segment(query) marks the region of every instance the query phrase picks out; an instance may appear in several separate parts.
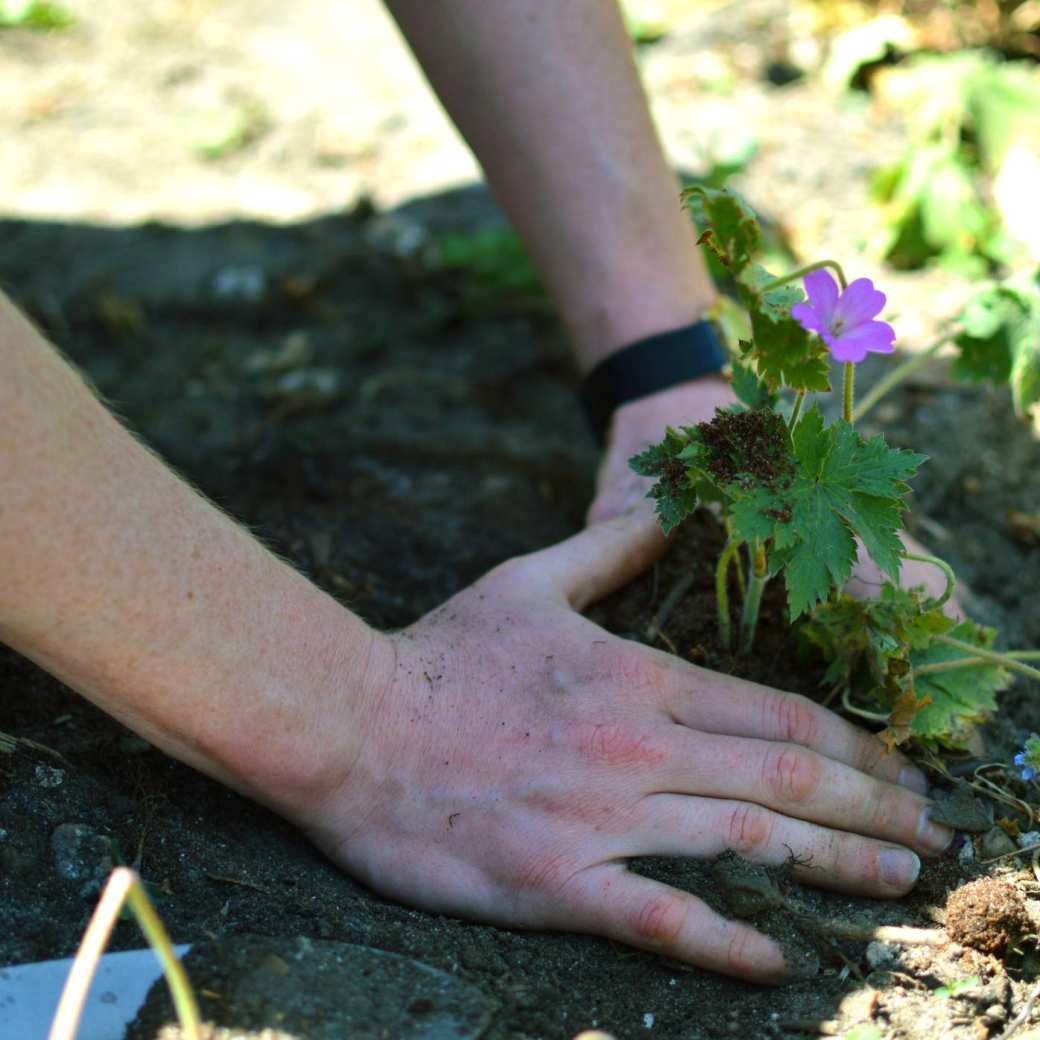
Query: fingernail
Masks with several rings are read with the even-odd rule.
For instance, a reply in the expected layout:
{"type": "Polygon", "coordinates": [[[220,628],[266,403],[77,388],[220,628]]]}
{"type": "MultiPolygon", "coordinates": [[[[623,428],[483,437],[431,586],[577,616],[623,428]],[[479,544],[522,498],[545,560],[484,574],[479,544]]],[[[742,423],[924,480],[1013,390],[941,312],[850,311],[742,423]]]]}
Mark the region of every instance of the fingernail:
{"type": "Polygon", "coordinates": [[[928,781],[924,773],[914,767],[908,766],[903,768],[899,775],[898,784],[923,795],[928,793],[928,781]]]}
{"type": "Polygon", "coordinates": [[[916,882],[920,872],[921,862],[918,856],[909,850],[894,847],[882,849],[878,856],[879,875],[882,882],[889,887],[902,891],[906,890],[916,882]]]}
{"type": "Polygon", "coordinates": [[[938,854],[946,850],[953,840],[954,832],[951,828],[934,822],[929,818],[930,808],[926,808],[922,814],[918,832],[918,843],[925,851],[938,854]]]}

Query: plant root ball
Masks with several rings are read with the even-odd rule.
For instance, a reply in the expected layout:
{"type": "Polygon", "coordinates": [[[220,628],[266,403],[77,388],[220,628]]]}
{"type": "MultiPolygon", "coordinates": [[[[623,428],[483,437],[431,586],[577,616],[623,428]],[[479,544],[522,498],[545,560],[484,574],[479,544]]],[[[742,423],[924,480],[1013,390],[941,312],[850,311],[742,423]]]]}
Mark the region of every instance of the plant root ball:
{"type": "Polygon", "coordinates": [[[960,887],[949,896],[946,906],[945,929],[951,940],[988,954],[1001,955],[1030,929],[1030,920],[1026,911],[1023,897],[1019,890],[1007,882],[994,878],[981,878],[960,887]]]}

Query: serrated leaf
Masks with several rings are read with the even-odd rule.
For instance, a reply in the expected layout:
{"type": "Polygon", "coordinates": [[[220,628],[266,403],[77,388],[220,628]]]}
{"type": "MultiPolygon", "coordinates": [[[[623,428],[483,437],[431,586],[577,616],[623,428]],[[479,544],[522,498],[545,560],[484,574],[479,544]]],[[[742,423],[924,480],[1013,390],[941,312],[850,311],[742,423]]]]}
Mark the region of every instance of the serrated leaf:
{"type": "Polygon", "coordinates": [[[681,199],[690,211],[701,234],[699,242],[709,247],[734,276],[745,268],[759,248],[761,235],[758,223],[753,211],[734,191],[725,188],[717,189],[697,185],[683,191],[681,199]]]}
{"type": "Polygon", "coordinates": [[[700,503],[700,497],[689,477],[689,465],[681,456],[691,448],[696,448],[696,428],[683,428],[680,432],[668,426],[664,439],[629,460],[630,467],[639,475],[658,479],[646,496],[655,501],[655,510],[663,531],[667,535],[686,518],[694,512],[700,503]]]}
{"type": "Polygon", "coordinates": [[[735,361],[732,367],[732,388],[739,401],[752,410],[771,408],[776,404],[777,396],[750,366],[735,361]]]}
{"type": "Polygon", "coordinates": [[[822,416],[815,404],[803,417],[793,435],[794,473],[787,482],[732,489],[734,500],[731,518],[735,535],[743,540],[772,538],[770,570],[783,568],[792,620],[813,607],[847,582],[856,558],[855,534],[860,536],[880,569],[897,578],[901,548],[898,531],[907,477],[916,469],[921,457],[886,446],[878,437],[867,443],[847,424],[839,421],[824,429],[822,416]]]}
{"type": "Polygon", "coordinates": [[[753,362],[758,373],[773,391],[785,386],[797,391],[826,392],[830,390],[828,353],[818,339],[790,317],[774,320],[762,310],[753,306],[750,311],[753,338],[751,347],[745,354],[745,359],[753,362]]]}
{"type": "MultiPolygon", "coordinates": [[[[914,717],[913,730],[915,737],[935,745],[954,747],[962,743],[973,727],[996,709],[996,693],[1010,684],[1010,676],[1007,670],[992,662],[921,674],[917,670],[929,665],[958,661],[967,656],[966,652],[935,640],[929,647],[912,652],[910,660],[915,670],[915,686],[919,696],[929,696],[932,702],[914,717]]],[[[965,620],[950,630],[951,637],[988,649],[995,639],[995,631],[965,620]]]]}

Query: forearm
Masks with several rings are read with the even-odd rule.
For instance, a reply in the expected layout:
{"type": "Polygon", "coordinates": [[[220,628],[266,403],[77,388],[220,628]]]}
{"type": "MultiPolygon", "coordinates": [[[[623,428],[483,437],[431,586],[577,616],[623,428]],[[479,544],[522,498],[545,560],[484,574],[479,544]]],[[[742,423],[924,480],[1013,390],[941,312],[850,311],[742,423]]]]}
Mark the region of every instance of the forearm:
{"type": "Polygon", "coordinates": [[[0,638],[171,754],[280,810],[336,768],[349,769],[358,737],[350,731],[351,699],[367,696],[363,679],[374,636],[366,626],[275,556],[172,473],[118,424],[80,379],[4,299],[0,304],[0,638]],[[329,734],[317,732],[333,713],[342,727],[332,755],[309,755],[307,748],[329,748],[329,734]]]}
{"type": "Polygon", "coordinates": [[[491,186],[521,234],[560,307],[584,370],[630,341],[686,324],[700,316],[713,300],[713,289],[695,244],[693,229],[678,203],[679,188],[658,143],[617,6],[612,0],[436,0],[387,0],[443,102],[480,159],[491,186]]]}

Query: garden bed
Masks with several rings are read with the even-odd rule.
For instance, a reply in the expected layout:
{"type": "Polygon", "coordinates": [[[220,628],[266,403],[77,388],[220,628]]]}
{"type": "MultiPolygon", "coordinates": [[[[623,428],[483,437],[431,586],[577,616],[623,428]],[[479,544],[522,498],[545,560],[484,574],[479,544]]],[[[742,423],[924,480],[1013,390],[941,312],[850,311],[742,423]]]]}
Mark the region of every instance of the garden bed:
{"type": "MultiPolygon", "coordinates": [[[[282,228],[245,223],[195,230],[7,222],[0,226],[0,277],[145,439],[182,473],[353,610],[383,629],[407,624],[504,558],[549,544],[579,528],[591,492],[596,453],[576,406],[575,377],[560,333],[539,305],[475,292],[468,272],[431,272],[413,258],[395,259],[374,247],[374,216],[360,212],[282,228]]],[[[750,986],[587,937],[512,932],[407,909],[373,895],[336,870],[283,821],[159,753],[13,653],[0,650],[0,731],[37,743],[0,756],[0,965],[64,956],[74,951],[114,846],[152,885],[164,919],[178,943],[253,934],[273,937],[288,963],[300,937],[369,946],[418,960],[475,987],[486,1003],[475,1027],[485,1037],[567,1037],[596,1024],[620,1036],[695,1037],[839,1034],[859,1021],[874,1021],[886,1038],[999,1037],[1033,988],[1038,966],[1028,944],[1002,958],[956,946],[938,949],[802,939],[820,965],[813,978],[775,991],[750,986]]],[[[951,562],[970,587],[968,606],[1016,645],[1040,645],[1040,551],[1027,518],[1040,514],[1035,442],[1001,393],[912,384],[890,398],[868,420],[895,443],[929,453],[911,504],[915,533],[951,562]]],[[[927,866],[912,896],[891,904],[799,889],[795,897],[817,914],[850,921],[937,927],[950,892],[980,872],[1005,877],[1033,908],[1034,874],[1013,860],[981,869],[960,847],[927,866]]],[[[1006,761],[1024,734],[1040,725],[1036,690],[1015,686],[987,735],[991,758],[1006,761]]],[[[426,201],[408,220],[484,221],[487,200],[474,191],[426,201]]],[[[811,669],[801,684],[791,675],[796,647],[767,642],[754,678],[817,693],[811,669]]],[[[708,864],[655,861],[637,865],[713,900],[718,889],[708,864]]],[[[689,612],[703,633],[688,639],[677,612],[663,627],[669,640],[712,666],[710,609],[694,600],[689,612]]],[[[627,593],[650,614],[675,577],[664,564],[627,593]]],[[[123,922],[114,935],[117,950],[141,944],[134,925],[123,922]]]]}

